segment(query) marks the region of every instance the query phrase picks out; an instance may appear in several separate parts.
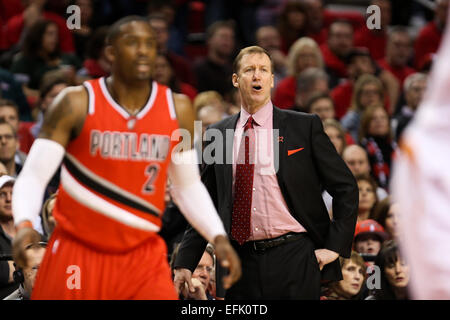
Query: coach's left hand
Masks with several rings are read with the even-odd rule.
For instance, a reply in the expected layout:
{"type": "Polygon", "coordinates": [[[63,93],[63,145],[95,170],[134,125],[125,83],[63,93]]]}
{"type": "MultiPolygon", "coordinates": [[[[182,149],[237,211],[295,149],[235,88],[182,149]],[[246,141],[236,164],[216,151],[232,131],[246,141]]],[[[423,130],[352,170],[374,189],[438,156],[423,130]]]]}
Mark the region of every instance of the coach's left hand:
{"type": "Polygon", "coordinates": [[[337,259],[339,256],[339,254],[333,251],[326,249],[317,249],[319,250],[315,250],[315,253],[320,270],[322,270],[325,265],[330,263],[337,259]]]}

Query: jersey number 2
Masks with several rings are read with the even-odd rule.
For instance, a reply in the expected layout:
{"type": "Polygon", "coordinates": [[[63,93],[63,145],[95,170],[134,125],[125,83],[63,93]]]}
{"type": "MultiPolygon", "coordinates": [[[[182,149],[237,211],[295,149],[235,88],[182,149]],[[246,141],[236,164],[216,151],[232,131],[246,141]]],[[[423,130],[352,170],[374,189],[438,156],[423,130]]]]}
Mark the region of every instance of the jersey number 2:
{"type": "Polygon", "coordinates": [[[159,170],[159,166],[155,164],[152,164],[147,166],[145,170],[145,174],[148,178],[145,183],[143,187],[143,192],[146,193],[153,193],[155,189],[154,183],[157,177],[159,170]]]}

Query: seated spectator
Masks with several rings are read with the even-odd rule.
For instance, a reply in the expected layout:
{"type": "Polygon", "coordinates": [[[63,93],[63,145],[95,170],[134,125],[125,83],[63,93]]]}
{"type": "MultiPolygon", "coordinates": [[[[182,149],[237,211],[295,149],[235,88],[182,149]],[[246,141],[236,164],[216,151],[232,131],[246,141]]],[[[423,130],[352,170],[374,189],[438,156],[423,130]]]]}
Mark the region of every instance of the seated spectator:
{"type": "Polygon", "coordinates": [[[279,16],[278,29],[280,33],[281,37],[281,47],[282,51],[286,54],[289,52],[291,47],[296,40],[307,35],[308,34],[309,22],[308,11],[307,7],[304,3],[293,0],[288,0],[284,5],[281,11],[279,16]]]}
{"type": "Polygon", "coordinates": [[[362,300],[361,292],[366,276],[366,266],[362,257],[356,252],[352,251],[349,259],[339,257],[342,272],[343,280],[328,284],[320,300],[362,300]]]}
{"type": "Polygon", "coordinates": [[[323,124],[324,130],[335,147],[337,152],[341,155],[346,146],[345,133],[345,132],[339,122],[334,119],[327,119],[323,121],[323,124]]]}
{"type": "Polygon", "coordinates": [[[354,46],[353,41],[353,27],[351,23],[345,20],[337,20],[330,25],[329,29],[327,42],[322,44],[320,47],[324,60],[327,72],[330,76],[331,80],[330,84],[331,88],[338,84],[340,78],[347,78],[346,58],[354,46]]]}
{"type": "MultiPolygon", "coordinates": [[[[211,245],[207,245],[206,249],[203,254],[196,268],[192,274],[192,286],[190,289],[186,283],[185,289],[180,292],[180,298],[187,300],[212,300],[213,296],[208,292],[208,288],[210,285],[210,281],[212,273],[215,268],[215,259],[214,250],[211,245]]],[[[173,265],[177,255],[179,248],[180,244],[178,244],[172,254],[170,261],[170,265],[173,271],[173,265]]]]}
{"type": "Polygon", "coordinates": [[[307,8],[309,19],[309,25],[308,36],[315,40],[319,45],[321,45],[326,42],[328,30],[325,25],[325,20],[324,13],[325,15],[324,5],[322,0],[304,0],[304,2],[307,6],[307,8]]]}
{"type": "Polygon", "coordinates": [[[56,225],[56,221],[54,217],[53,216],[53,211],[56,200],[57,194],[57,192],[50,195],[50,196],[43,204],[41,212],[42,226],[43,231],[46,238],[49,239],[56,225]]]}
{"type": "Polygon", "coordinates": [[[48,0],[30,0],[28,1],[22,1],[25,7],[24,11],[10,18],[5,25],[4,33],[6,37],[5,44],[7,48],[17,45],[23,38],[24,34],[35,27],[33,25],[39,20],[47,19],[56,24],[58,29],[59,47],[62,52],[67,53],[73,53],[75,49],[71,32],[67,27],[66,20],[59,15],[51,11],[47,11],[45,6],[48,0]]]}
{"type": "Polygon", "coordinates": [[[386,50],[386,55],[381,59],[376,62],[380,65],[380,67],[389,71],[396,77],[399,82],[400,91],[401,90],[405,79],[416,71],[407,65],[413,53],[412,40],[407,29],[404,27],[398,26],[391,29],[388,34],[386,50]]]}
{"type": "MultiPolygon", "coordinates": [[[[370,176],[371,169],[369,161],[368,155],[365,149],[358,145],[354,144],[355,145],[350,145],[345,148],[342,154],[343,159],[353,174],[354,176],[363,175],[370,176]]],[[[377,197],[380,201],[384,199],[388,196],[387,192],[382,188],[378,186],[376,190],[377,197]]]]}
{"type": "MultiPolygon", "coordinates": [[[[370,170],[371,170],[367,153],[362,147],[356,144],[352,144],[345,147],[342,153],[342,157],[343,159],[354,176],[364,175],[365,176],[370,176],[370,170]]],[[[332,207],[332,197],[325,190],[323,194],[322,194],[324,202],[329,212],[331,211],[332,207]]],[[[385,189],[378,186],[376,188],[376,193],[378,200],[382,200],[386,198],[388,194],[385,189]]]]}
{"type": "Polygon", "coordinates": [[[302,84],[298,78],[303,71],[311,67],[318,68],[324,68],[323,59],[318,46],[316,42],[310,38],[305,37],[299,39],[292,45],[288,55],[287,70],[288,77],[280,81],[275,90],[273,101],[276,106],[283,109],[292,109],[296,102],[295,99],[298,92],[298,84],[302,84]]]}
{"type": "Polygon", "coordinates": [[[21,121],[31,121],[31,110],[28,104],[26,97],[23,92],[22,86],[14,79],[14,75],[7,70],[0,68],[0,96],[1,98],[13,101],[19,108],[19,117],[21,121]]]}
{"type": "Polygon", "coordinates": [[[37,274],[45,253],[47,244],[46,242],[40,242],[38,243],[32,243],[27,246],[25,250],[25,253],[27,261],[27,265],[18,265],[13,275],[15,282],[19,284],[19,288],[3,300],[30,300],[36,277],[37,274]]]}
{"type": "Polygon", "coordinates": [[[4,120],[0,120],[0,161],[4,164],[7,169],[9,175],[13,177],[17,177],[22,168],[22,164],[16,163],[16,152],[19,148],[19,143],[17,135],[12,125],[4,120]]]}
{"type": "Polygon", "coordinates": [[[222,95],[216,91],[210,90],[211,91],[200,92],[196,97],[194,100],[193,105],[194,115],[198,115],[199,110],[203,107],[207,105],[210,105],[216,107],[217,109],[222,111],[223,117],[227,116],[226,115],[225,104],[222,95]]]}
{"type": "Polygon", "coordinates": [[[233,53],[235,49],[235,38],[234,23],[231,21],[217,21],[207,28],[207,44],[208,50],[207,57],[196,64],[194,70],[197,81],[197,88],[199,92],[214,90],[218,92],[223,96],[225,100],[230,101],[233,89],[232,80],[233,68],[232,63],[233,53]]]}
{"type": "Polygon", "coordinates": [[[335,117],[334,103],[332,99],[328,94],[324,93],[317,93],[312,95],[306,104],[306,109],[309,113],[316,114],[321,118],[322,122],[328,119],[334,119],[335,117]]]}
{"type": "Polygon", "coordinates": [[[392,138],[389,116],[384,108],[380,105],[375,105],[366,109],[362,115],[359,139],[361,145],[366,151],[368,155],[371,168],[371,172],[380,187],[387,189],[390,180],[392,159],[396,148],[396,144],[392,138]]]}
{"type": "Polygon", "coordinates": [[[359,195],[358,214],[357,221],[361,221],[373,218],[373,210],[378,201],[376,191],[377,187],[376,183],[370,176],[364,175],[359,175],[355,177],[357,182],[359,191],[359,195]]]}
{"type": "Polygon", "coordinates": [[[65,88],[71,84],[70,82],[60,70],[54,70],[46,73],[42,80],[40,87],[39,94],[39,98],[38,105],[35,112],[37,113],[36,118],[36,122],[30,129],[31,133],[35,139],[37,138],[42,126],[45,114],[47,110],[50,106],[57,95],[65,88]]]}
{"type": "Polygon", "coordinates": [[[414,44],[415,58],[415,67],[419,70],[424,66],[426,58],[429,59],[430,55],[436,53],[440,45],[444,29],[447,22],[447,16],[448,12],[449,0],[436,0],[435,13],[434,20],[430,22],[421,29],[416,39],[414,44]]]}
{"type": "Polygon", "coordinates": [[[223,114],[220,109],[219,110],[216,106],[210,105],[206,105],[202,107],[197,111],[196,120],[202,121],[202,136],[206,130],[207,127],[222,120],[223,118],[223,114]]]}
{"type": "Polygon", "coordinates": [[[369,5],[376,5],[380,10],[380,27],[370,29],[365,26],[359,29],[355,34],[354,45],[360,47],[364,47],[368,49],[373,59],[376,60],[382,59],[385,55],[386,49],[387,37],[386,33],[388,28],[391,23],[392,11],[391,4],[389,0],[371,0],[369,5]]]}
{"type": "Polygon", "coordinates": [[[10,294],[18,288],[18,284],[14,282],[13,273],[15,271],[14,262],[12,259],[12,240],[16,233],[16,231],[12,214],[11,205],[12,190],[14,182],[14,178],[6,175],[0,176],[0,254],[5,255],[11,255],[11,259],[0,261],[0,299],[4,298],[10,294]]]}
{"type": "Polygon", "coordinates": [[[366,299],[368,300],[409,300],[408,290],[408,286],[410,282],[410,272],[408,264],[402,257],[397,244],[394,240],[389,240],[384,243],[375,260],[375,264],[380,268],[381,274],[380,289],[375,290],[374,294],[366,299]]]}
{"type": "Polygon", "coordinates": [[[75,50],[76,55],[82,60],[84,60],[86,53],[86,47],[88,43],[94,32],[94,28],[96,20],[95,19],[94,4],[94,0],[75,0],[73,4],[80,8],[80,28],[74,28],[70,30],[72,34],[74,42],[75,50]]]}
{"type": "Polygon", "coordinates": [[[389,197],[388,197],[378,203],[374,209],[374,213],[373,217],[385,230],[389,236],[389,239],[393,239],[398,240],[398,228],[397,224],[399,220],[398,221],[398,216],[399,208],[398,204],[390,202],[393,200],[389,197]]]}
{"type": "Polygon", "coordinates": [[[312,96],[316,94],[328,94],[329,90],[328,83],[328,77],[323,69],[310,67],[306,69],[301,72],[297,79],[297,86],[295,98],[295,103],[293,109],[294,110],[302,112],[307,112],[307,103],[312,96]]]}
{"type": "Polygon", "coordinates": [[[395,135],[395,140],[398,141],[407,125],[408,125],[413,118],[416,111],[422,99],[427,85],[428,77],[426,74],[420,73],[414,73],[406,78],[403,87],[406,105],[401,108],[399,114],[395,115],[391,122],[392,128],[395,135]]]}
{"type": "Polygon", "coordinates": [[[363,256],[367,255],[366,260],[367,261],[372,263],[374,259],[369,259],[375,257],[379,252],[383,243],[388,237],[383,227],[374,220],[370,219],[358,221],[355,229],[354,246],[355,250],[361,255],[363,256]]]}
{"type": "Polygon", "coordinates": [[[97,29],[93,34],[88,41],[86,45],[86,58],[83,62],[83,67],[78,71],[77,75],[80,77],[89,79],[102,77],[110,75],[111,63],[107,57],[105,53],[106,43],[106,38],[108,30],[108,26],[104,26],[97,29]]]}
{"type": "Polygon", "coordinates": [[[274,92],[280,81],[286,77],[287,73],[287,56],[282,52],[281,47],[281,37],[278,29],[273,26],[269,25],[265,25],[258,28],[255,36],[257,45],[267,50],[271,56],[273,62],[274,70],[274,88],[272,88],[272,92],[274,92]]]}
{"type": "Polygon", "coordinates": [[[179,81],[178,77],[175,73],[175,71],[170,63],[170,61],[166,55],[162,54],[158,54],[154,62],[153,77],[154,80],[169,87],[174,93],[186,94],[193,102],[197,94],[197,90],[189,84],[179,81]]]}
{"type": "Polygon", "coordinates": [[[149,15],[149,22],[156,34],[156,38],[158,50],[159,53],[166,54],[175,72],[179,78],[181,82],[187,83],[192,86],[196,86],[197,83],[193,69],[191,67],[191,63],[182,56],[173,51],[170,45],[169,23],[166,15],[159,13],[153,13],[149,15]]]}
{"type": "Polygon", "coordinates": [[[212,300],[212,297],[208,291],[208,288],[210,284],[210,279],[213,271],[215,267],[215,259],[214,250],[212,246],[208,245],[205,251],[196,268],[192,274],[192,279],[198,279],[202,286],[202,290],[198,291],[202,293],[196,296],[195,294],[193,295],[190,291],[185,292],[185,297],[189,299],[189,298],[193,298],[196,300],[212,300]]]}
{"type": "Polygon", "coordinates": [[[359,141],[358,137],[362,113],[369,107],[376,105],[383,105],[384,97],[384,92],[382,82],[376,77],[369,74],[365,74],[358,78],[353,91],[352,100],[349,110],[341,120],[343,126],[351,135],[355,141],[359,141]]]}
{"type": "Polygon", "coordinates": [[[391,114],[398,100],[399,94],[399,86],[398,81],[392,73],[387,70],[381,69],[379,67],[372,59],[369,52],[366,48],[355,48],[348,54],[347,65],[348,79],[344,80],[332,90],[331,95],[335,103],[336,117],[341,120],[353,103],[353,96],[356,83],[362,75],[368,74],[374,76],[380,80],[384,94],[383,101],[387,109],[391,114]]]}
{"type": "Polygon", "coordinates": [[[22,50],[14,59],[11,69],[15,76],[26,88],[32,90],[24,90],[27,96],[36,97],[39,86],[44,74],[48,71],[56,69],[63,69],[72,80],[75,81],[75,71],[82,65],[76,56],[68,54],[61,54],[59,50],[58,41],[58,30],[57,26],[54,22],[47,20],[40,20],[28,31],[25,37],[22,50]]]}
{"type": "Polygon", "coordinates": [[[19,165],[23,166],[28,152],[34,139],[29,130],[29,123],[25,124],[25,123],[19,121],[18,107],[13,101],[0,99],[0,120],[7,122],[13,127],[16,135],[18,136],[20,149],[16,150],[15,160],[19,165]]]}

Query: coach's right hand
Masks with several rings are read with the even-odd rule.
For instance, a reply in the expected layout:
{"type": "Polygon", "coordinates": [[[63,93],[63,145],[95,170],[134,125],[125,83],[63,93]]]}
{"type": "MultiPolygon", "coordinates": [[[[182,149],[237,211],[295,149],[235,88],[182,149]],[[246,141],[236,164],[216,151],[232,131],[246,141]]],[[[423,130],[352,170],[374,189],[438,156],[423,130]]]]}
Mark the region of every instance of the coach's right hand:
{"type": "Polygon", "coordinates": [[[15,262],[18,267],[23,268],[28,265],[27,257],[25,252],[27,247],[31,244],[37,244],[41,241],[41,237],[39,233],[30,226],[24,227],[18,227],[16,235],[13,240],[12,244],[13,254],[13,258],[15,262]]]}

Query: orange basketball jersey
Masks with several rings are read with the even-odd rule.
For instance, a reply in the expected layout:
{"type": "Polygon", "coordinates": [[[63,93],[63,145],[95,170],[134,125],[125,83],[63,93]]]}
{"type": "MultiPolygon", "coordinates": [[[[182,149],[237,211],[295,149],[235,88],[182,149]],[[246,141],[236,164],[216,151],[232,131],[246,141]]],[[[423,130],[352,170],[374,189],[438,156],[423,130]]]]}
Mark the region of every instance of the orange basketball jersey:
{"type": "Polygon", "coordinates": [[[80,134],[68,144],[61,171],[61,182],[54,210],[55,219],[62,229],[89,245],[105,251],[122,252],[137,246],[160,229],[162,216],[165,205],[164,199],[167,177],[167,171],[173,148],[177,142],[171,140],[171,135],[178,127],[171,90],[153,81],[151,94],[145,106],[135,115],[131,115],[113,99],[108,91],[105,78],[87,81],[84,84],[89,94],[89,107],[85,122],[80,134]]]}

